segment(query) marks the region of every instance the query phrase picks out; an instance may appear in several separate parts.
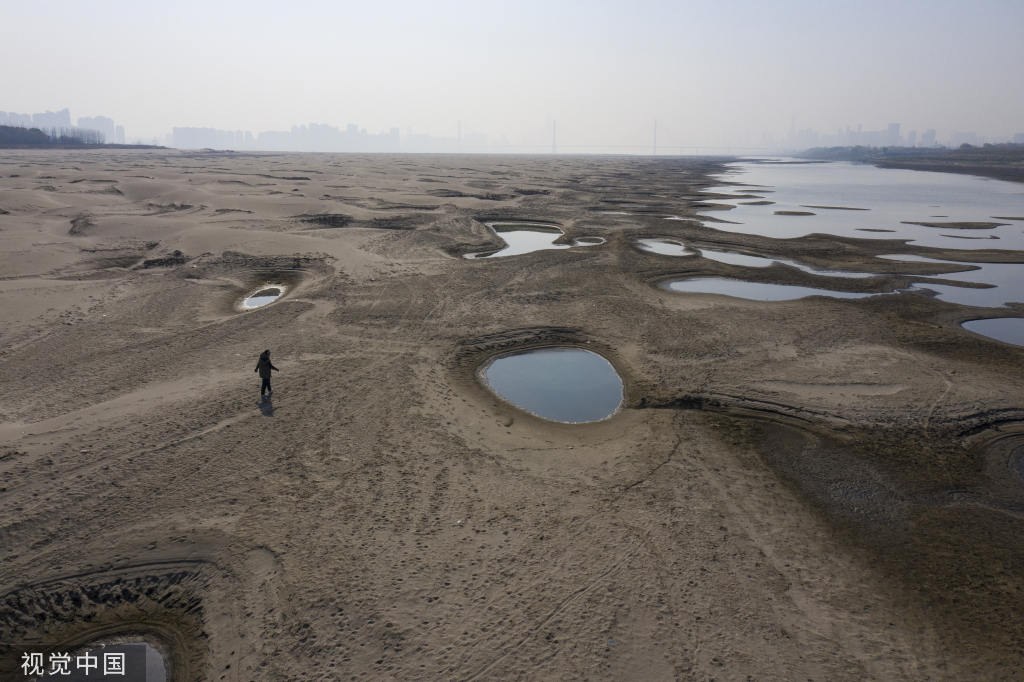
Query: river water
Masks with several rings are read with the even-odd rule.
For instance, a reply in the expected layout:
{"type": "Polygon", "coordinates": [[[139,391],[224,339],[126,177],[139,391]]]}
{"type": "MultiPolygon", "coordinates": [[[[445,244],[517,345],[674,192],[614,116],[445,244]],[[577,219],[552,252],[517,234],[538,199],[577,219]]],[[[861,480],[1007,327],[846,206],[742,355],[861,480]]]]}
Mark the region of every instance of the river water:
{"type": "Polygon", "coordinates": [[[730,171],[719,176],[722,180],[749,186],[723,185],[709,188],[707,192],[734,195],[756,195],[764,201],[776,202],[769,205],[750,205],[759,198],[708,199],[736,207],[730,210],[704,212],[729,223],[712,223],[715,229],[781,238],[792,238],[818,233],[860,238],[907,239],[920,246],[962,249],[1001,249],[1024,250],[1024,185],[960,174],[877,168],[871,165],[840,162],[805,163],[791,162],[776,163],[746,161],[730,165],[730,171]],[[907,222],[957,223],[970,222],[1005,223],[992,229],[961,229],[912,225],[907,222]],[[815,215],[776,215],[775,211],[808,212],[815,215]]]}
{"type": "MultiPolygon", "coordinates": [[[[1024,185],[960,174],[878,168],[871,165],[850,163],[749,160],[731,164],[728,171],[719,175],[724,184],[708,188],[705,193],[720,196],[693,196],[734,208],[702,212],[722,222],[708,222],[716,229],[780,239],[800,237],[815,233],[867,239],[900,239],[916,246],[967,250],[988,249],[1024,252],[1024,185]]],[[[1024,263],[977,263],[973,270],[936,275],[935,279],[988,285],[982,289],[919,281],[910,289],[928,289],[940,298],[960,305],[995,308],[1024,302],[1024,263]]],[[[784,300],[816,294],[842,298],[859,298],[866,295],[749,282],[721,277],[694,277],[668,282],[668,289],[692,293],[715,293],[756,300],[784,300]]],[[[795,262],[748,254],[702,249],[701,256],[743,267],[766,267],[776,260],[821,276],[867,277],[869,273],[841,273],[817,270],[795,262]]],[[[1017,318],[994,318],[968,322],[964,326],[973,331],[1010,344],[1021,345],[1024,320],[1017,318]]],[[[968,256],[950,262],[918,255],[883,254],[879,257],[894,261],[960,264],[972,262],[968,256]]],[[[682,243],[657,244],[646,239],[643,249],[676,255],[691,255],[695,252],[682,243]]]]}

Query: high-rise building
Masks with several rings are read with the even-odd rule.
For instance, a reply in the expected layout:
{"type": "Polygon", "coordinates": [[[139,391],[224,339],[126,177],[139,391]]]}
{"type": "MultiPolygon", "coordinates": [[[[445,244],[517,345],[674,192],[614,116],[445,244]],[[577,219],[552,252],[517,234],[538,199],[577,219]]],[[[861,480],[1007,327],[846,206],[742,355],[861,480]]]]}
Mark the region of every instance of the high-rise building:
{"type": "Polygon", "coordinates": [[[125,132],[123,126],[115,126],[115,144],[125,144],[125,132]]]}
{"type": "Polygon", "coordinates": [[[32,114],[32,126],[39,128],[71,128],[70,110],[67,108],[57,112],[46,111],[45,113],[32,114]]]}
{"type": "Polygon", "coordinates": [[[888,127],[886,139],[886,145],[895,146],[899,143],[899,137],[900,123],[890,123],[888,127]]]}
{"type": "Polygon", "coordinates": [[[94,130],[103,134],[105,143],[113,143],[116,137],[116,129],[113,120],[107,117],[101,116],[95,117],[81,117],[77,119],[78,127],[84,129],[94,130]]]}
{"type": "Polygon", "coordinates": [[[915,147],[916,143],[917,131],[909,131],[907,134],[907,138],[906,142],[908,147],[915,147]]]}
{"type": "Polygon", "coordinates": [[[18,114],[14,112],[0,112],[0,125],[7,125],[17,127],[31,127],[32,123],[32,116],[29,114],[18,114]]]}
{"type": "Polygon", "coordinates": [[[936,136],[936,129],[927,129],[921,136],[920,146],[925,147],[930,147],[935,146],[936,136]]]}
{"type": "Polygon", "coordinates": [[[973,132],[968,132],[954,131],[949,140],[949,147],[953,148],[957,148],[962,145],[979,146],[984,143],[984,138],[981,137],[973,132]]]}

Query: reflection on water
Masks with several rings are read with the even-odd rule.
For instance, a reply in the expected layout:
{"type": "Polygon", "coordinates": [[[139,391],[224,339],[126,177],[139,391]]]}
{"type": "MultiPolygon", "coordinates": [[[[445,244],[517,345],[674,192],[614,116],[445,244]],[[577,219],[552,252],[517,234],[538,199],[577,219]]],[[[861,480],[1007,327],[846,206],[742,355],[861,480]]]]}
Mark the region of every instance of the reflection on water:
{"type": "Polygon", "coordinates": [[[700,293],[719,294],[751,300],[766,301],[792,300],[814,295],[836,298],[862,298],[881,294],[836,291],[800,286],[750,282],[720,277],[694,277],[667,282],[666,287],[673,291],[688,293],[700,293]]]}
{"type": "MultiPolygon", "coordinates": [[[[870,165],[839,162],[804,164],[770,164],[739,162],[723,179],[733,182],[772,186],[772,206],[740,205],[731,210],[712,213],[715,217],[741,224],[713,223],[718,230],[764,235],[775,238],[790,238],[819,233],[861,238],[893,238],[914,240],[918,245],[967,249],[991,248],[994,243],[1001,249],[1024,249],[1024,232],[1020,223],[983,230],[955,230],[904,224],[904,221],[929,222],[936,215],[943,215],[943,222],[991,222],[991,216],[1024,216],[1024,185],[958,174],[878,168],[870,165]],[[793,216],[774,215],[775,211],[806,211],[806,206],[825,207],[815,216],[793,216]],[[872,232],[879,229],[894,230],[879,235],[872,232]],[[980,236],[984,239],[963,239],[980,236]]],[[[748,193],[752,188],[727,185],[709,188],[708,192],[738,194],[748,193]]]]}
{"type": "Polygon", "coordinates": [[[834,277],[859,278],[873,277],[873,273],[863,273],[828,270],[820,270],[789,260],[777,258],[770,258],[729,252],[701,249],[701,254],[705,257],[719,262],[748,267],[767,267],[776,262],[793,267],[808,273],[834,277]]]}
{"type": "Polygon", "coordinates": [[[885,259],[908,262],[942,263],[959,266],[968,265],[975,269],[967,271],[933,275],[938,278],[955,281],[994,285],[988,288],[971,288],[929,283],[916,283],[912,288],[920,290],[926,289],[935,291],[938,298],[957,304],[984,307],[1000,307],[1012,302],[1024,302],[1024,264],[1002,263],[972,263],[933,259],[921,256],[896,254],[878,256],[885,259]]]}
{"type": "Polygon", "coordinates": [[[540,417],[554,421],[576,423],[597,421],[608,417],[616,411],[623,398],[623,384],[611,364],[599,354],[575,348],[546,348],[502,357],[493,361],[484,371],[486,382],[502,398],[540,417]]]}
{"type": "Polygon", "coordinates": [[[1007,343],[1019,346],[1024,346],[1024,318],[991,318],[968,321],[962,324],[965,329],[1007,343]]]}
{"type": "MultiPolygon", "coordinates": [[[[1024,302],[1024,264],[984,263],[963,263],[910,255],[883,255],[879,258],[908,262],[921,262],[972,266],[971,270],[919,277],[933,277],[945,280],[991,285],[981,288],[922,282],[911,285],[908,290],[934,292],[937,298],[956,304],[981,307],[1000,307],[1011,303],[1024,302]]],[[[857,298],[876,294],[841,292],[806,287],[749,282],[729,278],[713,277],[694,277],[672,281],[666,286],[675,291],[698,293],[717,293],[755,300],[787,300],[815,294],[841,298],[857,298]]],[[[854,273],[817,270],[792,261],[777,260],[737,253],[701,250],[703,256],[722,262],[747,267],[766,267],[777,261],[817,275],[855,278],[874,276],[869,273],[854,273]]]]}
{"type": "Polygon", "coordinates": [[[663,255],[676,256],[692,256],[697,253],[679,242],[667,239],[639,239],[637,242],[640,248],[644,250],[663,255]]]}
{"type": "Polygon", "coordinates": [[[718,251],[707,249],[701,249],[701,253],[704,257],[718,262],[747,267],[769,267],[774,261],[771,259],[757,256],[753,256],[731,252],[718,251]]]}
{"type": "Polygon", "coordinates": [[[248,309],[257,308],[268,304],[279,298],[283,294],[283,290],[278,287],[269,287],[260,290],[243,300],[242,306],[248,309]]]}
{"type": "Polygon", "coordinates": [[[541,250],[568,249],[571,245],[557,245],[553,243],[563,234],[561,230],[549,225],[525,223],[508,223],[494,222],[485,224],[493,230],[509,245],[495,252],[484,255],[476,254],[467,254],[465,258],[489,258],[519,255],[541,250]]]}
{"type": "Polygon", "coordinates": [[[676,256],[691,256],[700,254],[709,259],[724,263],[747,267],[767,267],[776,262],[813,274],[834,277],[861,278],[872,277],[872,273],[847,272],[830,270],[821,270],[789,260],[707,249],[701,249],[697,250],[686,246],[680,242],[668,239],[638,239],[637,244],[643,250],[665,255],[676,256]]]}

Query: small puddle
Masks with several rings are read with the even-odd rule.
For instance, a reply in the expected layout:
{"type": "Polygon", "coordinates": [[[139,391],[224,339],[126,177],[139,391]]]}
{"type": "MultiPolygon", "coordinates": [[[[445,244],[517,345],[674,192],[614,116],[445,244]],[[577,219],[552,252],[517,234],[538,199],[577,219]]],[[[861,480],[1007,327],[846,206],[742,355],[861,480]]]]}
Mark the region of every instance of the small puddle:
{"type": "Polygon", "coordinates": [[[583,237],[575,238],[573,242],[573,246],[593,246],[602,244],[606,242],[605,238],[599,237],[587,236],[583,237]]]}
{"type": "Polygon", "coordinates": [[[989,318],[968,321],[960,325],[965,329],[978,334],[1013,345],[1024,346],[1024,318],[989,318]]]}
{"type": "Polygon", "coordinates": [[[676,256],[695,256],[697,252],[691,250],[680,242],[666,239],[641,239],[637,241],[638,246],[643,250],[663,255],[676,256]]]}
{"type": "Polygon", "coordinates": [[[551,225],[524,223],[496,223],[485,223],[490,228],[506,242],[508,246],[495,252],[465,254],[465,257],[470,259],[483,258],[502,257],[525,254],[540,250],[570,249],[571,245],[557,245],[552,243],[563,234],[561,230],[551,225]]]}
{"type": "Polygon", "coordinates": [[[276,300],[282,296],[284,292],[284,288],[280,286],[265,286],[242,300],[242,307],[246,309],[251,309],[264,306],[276,300]]]}
{"type": "Polygon", "coordinates": [[[484,369],[483,375],[488,386],[503,399],[535,415],[549,420],[567,423],[578,423],[598,421],[611,416],[618,409],[623,397],[623,384],[612,365],[599,354],[577,348],[544,348],[497,358],[484,369]]]}
{"type": "MultiPolygon", "coordinates": [[[[800,286],[750,282],[720,277],[696,277],[670,281],[665,286],[675,292],[720,294],[744,299],[762,301],[773,301],[792,300],[814,295],[838,298],[862,298],[882,294],[836,291],[800,286]]],[[[882,292],[887,294],[896,292],[882,292]]]]}
{"type": "Polygon", "coordinates": [[[61,670],[55,675],[47,675],[46,679],[54,678],[71,682],[86,682],[97,679],[108,680],[124,680],[128,682],[166,682],[168,677],[164,659],[159,651],[146,642],[129,642],[94,646],[85,651],[70,652],[70,657],[66,669],[69,674],[62,674],[64,670],[52,668],[52,659],[47,661],[46,671],[61,670]],[[119,663],[123,672],[117,672],[119,663]]]}

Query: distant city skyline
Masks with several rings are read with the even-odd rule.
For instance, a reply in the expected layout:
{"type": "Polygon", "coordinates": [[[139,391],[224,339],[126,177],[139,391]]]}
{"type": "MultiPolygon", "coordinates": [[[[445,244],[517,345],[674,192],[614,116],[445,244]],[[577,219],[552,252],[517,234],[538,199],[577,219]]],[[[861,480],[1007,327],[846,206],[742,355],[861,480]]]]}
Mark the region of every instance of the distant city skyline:
{"type": "MultiPolygon", "coordinates": [[[[126,135],[124,128],[107,116],[77,117],[77,127],[101,132],[108,143],[154,143],[181,149],[212,149],[250,151],[371,152],[465,152],[469,153],[498,152],[542,152],[559,147],[563,153],[656,153],[659,146],[662,155],[698,153],[701,147],[707,150],[803,150],[815,147],[856,146],[932,147],[936,146],[957,147],[964,143],[977,146],[986,143],[1024,142],[1024,132],[986,137],[971,131],[938,132],[933,128],[901,132],[901,123],[891,123],[881,130],[864,130],[862,125],[840,127],[834,135],[809,128],[797,129],[796,116],[791,117],[789,134],[763,133],[756,137],[749,133],[724,134],[717,144],[681,145],[662,127],[660,139],[653,121],[650,141],[625,146],[592,141],[588,144],[557,143],[557,128],[554,120],[541,140],[512,142],[507,136],[490,136],[486,133],[463,131],[461,121],[456,122],[456,136],[415,133],[407,126],[404,135],[399,127],[373,133],[351,122],[344,127],[315,123],[295,125],[284,131],[221,130],[207,127],[174,127],[169,132],[150,137],[126,135]]],[[[0,124],[49,129],[74,127],[69,107],[60,110],[24,114],[0,111],[0,124]]]]}
{"type": "Polygon", "coordinates": [[[6,4],[0,15],[0,54],[6,67],[0,108],[17,112],[58,111],[70,105],[76,115],[112,117],[131,139],[160,139],[176,127],[239,131],[290,133],[292,125],[328,125],[345,132],[352,122],[372,136],[390,132],[453,139],[485,134],[491,147],[504,136],[509,147],[549,149],[557,120],[557,147],[653,148],[655,119],[663,148],[786,145],[796,115],[796,136],[846,136],[846,130],[881,131],[898,121],[902,135],[934,129],[940,143],[960,132],[991,140],[1024,132],[1024,88],[1019,87],[1019,65],[1024,63],[1024,3],[1003,0],[861,1],[855,6],[806,0],[706,2],[537,0],[489,3],[459,1],[348,3],[297,0],[286,7],[256,2],[180,0],[174,7],[117,0],[86,0],[76,3],[40,2],[6,4]]]}

